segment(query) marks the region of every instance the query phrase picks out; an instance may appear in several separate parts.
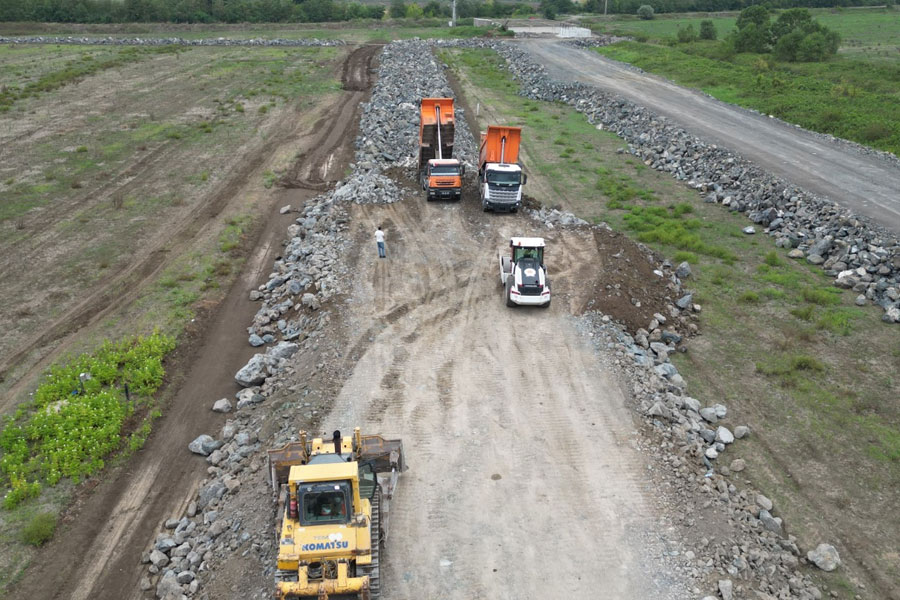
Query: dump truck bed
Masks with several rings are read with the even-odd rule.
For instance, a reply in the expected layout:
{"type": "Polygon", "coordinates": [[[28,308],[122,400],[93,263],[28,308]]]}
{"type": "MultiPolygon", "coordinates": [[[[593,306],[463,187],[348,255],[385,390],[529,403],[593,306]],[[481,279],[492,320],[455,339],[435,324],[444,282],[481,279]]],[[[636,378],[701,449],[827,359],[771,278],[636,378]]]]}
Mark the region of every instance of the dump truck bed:
{"type": "Polygon", "coordinates": [[[437,158],[450,159],[452,155],[454,142],[455,120],[453,98],[424,98],[420,103],[419,154],[419,166],[420,172],[430,160],[437,158]]]}
{"type": "Polygon", "coordinates": [[[487,131],[481,134],[481,141],[479,159],[479,164],[482,169],[486,163],[516,164],[519,159],[519,148],[521,140],[521,127],[488,126],[487,131]]]}

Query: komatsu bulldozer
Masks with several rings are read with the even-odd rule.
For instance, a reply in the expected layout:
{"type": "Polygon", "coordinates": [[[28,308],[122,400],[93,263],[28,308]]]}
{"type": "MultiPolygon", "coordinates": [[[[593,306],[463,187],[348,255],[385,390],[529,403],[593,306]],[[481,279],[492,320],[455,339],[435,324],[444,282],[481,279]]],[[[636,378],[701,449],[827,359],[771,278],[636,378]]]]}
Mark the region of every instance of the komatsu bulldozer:
{"type": "Polygon", "coordinates": [[[269,474],[278,507],[278,550],[275,599],[315,597],[319,600],[342,597],[376,600],[380,597],[380,550],[385,538],[390,502],[403,466],[401,440],[388,440],[378,435],[362,435],[358,427],[351,438],[345,438],[336,430],[330,442],[318,437],[308,441],[306,432],[300,432],[300,440],[268,452],[269,474]]]}

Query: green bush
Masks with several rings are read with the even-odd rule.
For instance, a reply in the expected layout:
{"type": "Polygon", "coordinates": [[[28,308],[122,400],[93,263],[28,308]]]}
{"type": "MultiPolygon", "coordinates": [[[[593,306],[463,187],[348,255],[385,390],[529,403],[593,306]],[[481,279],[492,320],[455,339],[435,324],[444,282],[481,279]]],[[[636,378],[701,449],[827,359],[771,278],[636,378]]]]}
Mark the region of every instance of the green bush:
{"type": "Polygon", "coordinates": [[[700,39],[707,40],[717,40],[717,31],[715,26],[712,20],[702,20],[700,26],[700,31],[699,35],[700,39]]]}
{"type": "Polygon", "coordinates": [[[644,4],[640,6],[637,10],[637,16],[644,20],[650,20],[654,19],[655,12],[652,6],[644,4]]]}
{"type": "Polygon", "coordinates": [[[679,43],[688,43],[693,42],[697,40],[697,34],[694,29],[692,24],[688,24],[685,28],[679,28],[677,34],[677,38],[679,43]]]}
{"type": "Polygon", "coordinates": [[[57,523],[57,517],[54,513],[44,512],[35,515],[26,525],[22,531],[22,540],[29,545],[40,546],[51,539],[55,531],[57,523]]]}

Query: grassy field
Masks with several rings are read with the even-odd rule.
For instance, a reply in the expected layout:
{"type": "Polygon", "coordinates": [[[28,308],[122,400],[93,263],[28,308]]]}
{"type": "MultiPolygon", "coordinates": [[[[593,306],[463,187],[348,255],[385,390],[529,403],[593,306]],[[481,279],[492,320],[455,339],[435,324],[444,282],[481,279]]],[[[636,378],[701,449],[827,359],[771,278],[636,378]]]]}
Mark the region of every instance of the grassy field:
{"type": "Polygon", "coordinates": [[[719,45],[715,42],[698,42],[671,47],[637,42],[624,42],[596,50],[602,54],[664,76],[682,85],[699,89],[721,100],[758,110],[812,130],[831,134],[900,155],[900,104],[896,93],[900,87],[900,62],[889,64],[839,58],[823,63],[777,63],[770,55],[738,54],[725,61],[715,58],[719,45]]]}
{"type": "MultiPolygon", "coordinates": [[[[751,467],[741,475],[773,497],[790,530],[804,546],[814,547],[823,537],[854,548],[852,558],[889,581],[897,575],[898,562],[889,549],[897,546],[900,532],[882,520],[900,500],[900,405],[896,393],[900,363],[900,342],[895,329],[880,323],[880,309],[854,306],[854,294],[833,288],[818,268],[790,260],[768,237],[741,234],[747,220],[718,206],[704,203],[699,195],[618,150],[623,141],[588,124],[582,116],[564,105],[522,100],[498,57],[489,51],[448,50],[440,54],[456,74],[470,103],[481,102],[480,127],[490,122],[522,126],[529,194],[594,221],[602,220],[654,248],[674,261],[689,260],[695,273],[688,284],[702,308],[701,335],[690,341],[688,353],[673,358],[689,384],[689,392],[706,404],[722,402],[729,407],[731,424],[750,423],[755,435],[735,447],[731,458],[743,457],[751,467]]],[[[858,591],[839,574],[822,578],[842,598],[852,598],[858,591]]]]}
{"type": "MultiPolygon", "coordinates": [[[[872,8],[849,8],[845,9],[811,9],[810,11],[819,22],[841,34],[842,39],[841,54],[873,59],[882,58],[894,60],[900,58],[900,12],[896,9],[872,8]]],[[[672,14],[657,14],[653,20],[644,20],[628,15],[616,15],[608,17],[583,17],[584,21],[596,32],[615,33],[643,36],[649,41],[659,42],[676,38],[678,29],[691,25],[698,31],[701,20],[711,20],[715,26],[720,40],[734,29],[737,13],[692,13],[688,14],[676,13],[672,14]]]]}

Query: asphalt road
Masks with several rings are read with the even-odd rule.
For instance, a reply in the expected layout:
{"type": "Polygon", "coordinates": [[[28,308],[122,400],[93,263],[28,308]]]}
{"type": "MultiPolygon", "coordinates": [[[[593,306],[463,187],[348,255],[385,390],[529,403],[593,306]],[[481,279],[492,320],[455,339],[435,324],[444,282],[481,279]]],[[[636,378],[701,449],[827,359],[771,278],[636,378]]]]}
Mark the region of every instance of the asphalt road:
{"type": "Polygon", "coordinates": [[[684,88],[656,76],[635,71],[592,52],[568,46],[557,40],[535,40],[522,41],[522,46],[541,64],[545,66],[550,76],[562,82],[582,82],[604,91],[616,93],[669,118],[700,138],[727,148],[787,182],[831,200],[900,234],[900,168],[880,158],[866,155],[852,148],[825,140],[814,134],[713,99],[697,91],[684,88]]]}

